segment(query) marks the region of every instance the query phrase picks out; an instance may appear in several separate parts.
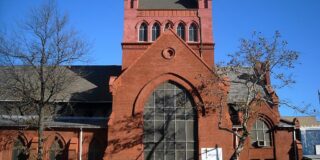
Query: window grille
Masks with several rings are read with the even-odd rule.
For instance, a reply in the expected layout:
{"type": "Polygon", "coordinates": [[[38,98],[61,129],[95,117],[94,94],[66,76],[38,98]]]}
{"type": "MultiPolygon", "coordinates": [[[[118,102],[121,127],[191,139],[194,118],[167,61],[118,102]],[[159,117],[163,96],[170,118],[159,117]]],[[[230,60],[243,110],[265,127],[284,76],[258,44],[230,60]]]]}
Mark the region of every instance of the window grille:
{"type": "Polygon", "coordinates": [[[256,120],[251,131],[251,141],[252,145],[256,146],[257,147],[262,147],[271,146],[271,135],[270,130],[266,123],[264,121],[260,120],[256,120]]]}
{"type": "Polygon", "coordinates": [[[195,150],[196,142],[195,136],[196,132],[196,112],[191,99],[187,91],[174,83],[170,82],[166,82],[156,88],[150,96],[148,101],[145,105],[144,110],[144,136],[143,140],[144,146],[144,158],[147,160],[156,160],[160,159],[169,160],[178,160],[195,159],[196,148],[195,150]]]}

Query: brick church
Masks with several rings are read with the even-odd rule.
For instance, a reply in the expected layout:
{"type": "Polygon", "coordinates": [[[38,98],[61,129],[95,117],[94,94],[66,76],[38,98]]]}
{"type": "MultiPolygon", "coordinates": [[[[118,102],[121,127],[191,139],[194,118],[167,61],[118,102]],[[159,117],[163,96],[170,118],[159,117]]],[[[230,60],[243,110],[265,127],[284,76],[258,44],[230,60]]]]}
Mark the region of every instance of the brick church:
{"type": "MultiPolygon", "coordinates": [[[[97,160],[101,159],[112,160],[190,160],[195,159],[208,160],[231,159],[237,143],[237,139],[233,134],[219,128],[218,124],[222,123],[226,127],[232,129],[235,125],[231,115],[230,110],[243,99],[243,88],[237,84],[230,84],[227,88],[226,99],[222,113],[215,112],[207,113],[199,110],[196,105],[207,100],[217,104],[217,99],[200,92],[198,88],[202,82],[199,76],[212,77],[216,71],[214,60],[214,45],[212,19],[212,0],[124,0],[124,30],[122,46],[122,66],[70,66],[70,72],[80,78],[73,87],[77,89],[67,100],[74,105],[74,112],[66,114],[62,114],[52,121],[47,123],[45,147],[45,159],[62,159],[97,160]],[[220,121],[218,114],[226,115],[220,121]],[[79,76],[79,72],[85,72],[84,76],[79,76]]],[[[290,121],[281,119],[278,106],[263,104],[258,118],[251,122],[251,137],[247,139],[244,149],[238,159],[245,160],[293,160],[302,159],[302,148],[296,131],[299,127],[298,120],[290,121]]],[[[38,139],[35,129],[22,127],[25,125],[2,119],[0,123],[0,159],[5,160],[10,159],[15,160],[26,159],[36,152],[38,139]],[[29,148],[29,153],[21,152],[22,148],[29,148]]],[[[277,98],[276,93],[265,93],[277,98]]],[[[238,77],[228,73],[230,79],[238,77]]],[[[218,84],[212,84],[213,90],[218,84]]]]}

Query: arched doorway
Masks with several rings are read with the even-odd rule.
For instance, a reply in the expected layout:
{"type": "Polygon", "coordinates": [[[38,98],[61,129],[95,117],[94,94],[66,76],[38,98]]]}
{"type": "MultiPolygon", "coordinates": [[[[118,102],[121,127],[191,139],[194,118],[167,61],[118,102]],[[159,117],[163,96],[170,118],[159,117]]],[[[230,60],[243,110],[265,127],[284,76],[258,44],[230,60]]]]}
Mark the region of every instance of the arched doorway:
{"type": "Polygon", "coordinates": [[[143,140],[144,146],[144,159],[149,160],[176,160],[197,159],[196,152],[196,135],[197,131],[196,126],[197,113],[192,99],[189,93],[181,86],[171,81],[167,81],[158,86],[151,94],[144,107],[144,136],[143,140]]]}

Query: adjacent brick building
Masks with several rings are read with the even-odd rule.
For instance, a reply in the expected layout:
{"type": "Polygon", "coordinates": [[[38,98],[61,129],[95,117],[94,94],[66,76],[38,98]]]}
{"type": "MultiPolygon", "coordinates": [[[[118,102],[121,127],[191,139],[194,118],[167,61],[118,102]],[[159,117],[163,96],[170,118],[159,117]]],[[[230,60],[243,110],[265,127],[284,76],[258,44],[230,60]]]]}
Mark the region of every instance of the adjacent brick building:
{"type": "MultiPolygon", "coordinates": [[[[124,0],[124,30],[122,46],[122,66],[73,66],[69,68],[73,73],[86,72],[76,83],[77,89],[70,93],[68,101],[74,104],[75,112],[63,115],[48,123],[46,134],[48,138],[45,143],[45,147],[48,151],[45,155],[46,159],[110,159],[114,160],[163,159],[169,160],[174,159],[180,160],[191,159],[210,159],[210,154],[217,154],[211,159],[230,159],[234,151],[237,140],[234,135],[219,128],[219,123],[230,129],[236,126],[232,116],[233,109],[242,101],[246,93],[241,85],[234,83],[226,85],[223,99],[222,112],[207,112],[205,106],[197,107],[205,102],[219,103],[220,98],[202,93],[199,89],[203,82],[199,76],[207,78],[214,78],[217,71],[214,67],[214,45],[212,21],[212,0],[124,0]],[[221,121],[218,115],[223,115],[221,121]]],[[[294,135],[298,125],[295,121],[291,122],[280,119],[278,106],[264,103],[256,107],[261,107],[258,119],[250,121],[253,136],[247,140],[245,148],[241,154],[240,159],[264,160],[279,159],[301,159],[302,150],[299,142],[294,135]]],[[[1,129],[2,147],[0,154],[1,159],[13,159],[19,157],[28,157],[35,153],[37,144],[36,132],[31,128],[19,131],[24,126],[11,121],[1,120],[1,129]],[[22,146],[31,150],[26,156],[18,149],[11,149],[15,146],[22,146]]],[[[273,91],[262,86],[261,91],[277,102],[277,96],[273,91]]],[[[228,79],[240,79],[235,73],[227,71],[228,79]]],[[[221,87],[219,83],[214,83],[209,86],[214,90],[221,87]]],[[[243,68],[243,74],[251,74],[252,70],[243,68]]]]}
{"type": "Polygon", "coordinates": [[[317,121],[316,117],[312,116],[289,117],[288,117],[282,117],[282,118],[289,121],[298,121],[300,125],[300,129],[298,133],[298,136],[301,137],[301,141],[303,149],[303,157],[306,159],[320,159],[320,122],[318,121],[317,121]]]}

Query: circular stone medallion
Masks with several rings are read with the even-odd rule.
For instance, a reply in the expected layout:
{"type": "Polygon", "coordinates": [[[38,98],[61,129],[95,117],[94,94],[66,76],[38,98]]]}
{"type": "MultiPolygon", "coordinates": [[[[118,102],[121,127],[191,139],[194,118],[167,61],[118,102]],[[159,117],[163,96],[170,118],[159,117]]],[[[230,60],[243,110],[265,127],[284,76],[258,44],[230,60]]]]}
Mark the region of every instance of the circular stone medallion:
{"type": "Polygon", "coordinates": [[[175,55],[175,50],[172,48],[166,48],[168,49],[164,49],[162,52],[162,56],[166,59],[172,59],[175,55]]]}

